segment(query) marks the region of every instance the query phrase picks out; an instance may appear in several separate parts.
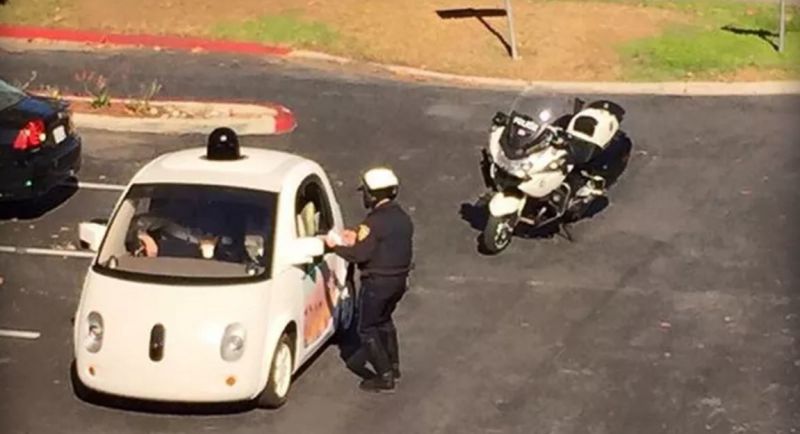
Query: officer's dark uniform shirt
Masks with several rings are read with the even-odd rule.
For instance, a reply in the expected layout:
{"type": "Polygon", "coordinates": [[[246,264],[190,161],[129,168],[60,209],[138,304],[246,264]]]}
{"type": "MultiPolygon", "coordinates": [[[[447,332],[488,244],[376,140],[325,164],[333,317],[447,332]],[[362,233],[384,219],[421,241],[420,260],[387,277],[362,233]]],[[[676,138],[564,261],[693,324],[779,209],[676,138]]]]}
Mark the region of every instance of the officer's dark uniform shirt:
{"type": "Polygon", "coordinates": [[[333,248],[334,252],[351,262],[358,263],[362,277],[393,276],[407,276],[412,266],[413,244],[413,224],[408,214],[394,200],[374,208],[359,226],[357,232],[357,242],[352,246],[337,246],[333,248]]]}

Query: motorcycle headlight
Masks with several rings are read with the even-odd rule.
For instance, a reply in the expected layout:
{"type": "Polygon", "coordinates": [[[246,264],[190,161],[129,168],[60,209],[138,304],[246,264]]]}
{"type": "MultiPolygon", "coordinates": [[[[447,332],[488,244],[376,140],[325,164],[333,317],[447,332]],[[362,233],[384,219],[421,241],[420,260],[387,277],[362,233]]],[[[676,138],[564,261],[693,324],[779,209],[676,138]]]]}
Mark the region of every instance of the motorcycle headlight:
{"type": "Polygon", "coordinates": [[[220,353],[223,360],[231,362],[240,359],[244,353],[246,340],[246,330],[240,323],[234,323],[226,327],[222,340],[221,339],[220,353]]]}
{"type": "Polygon", "coordinates": [[[84,345],[87,350],[92,353],[97,353],[102,348],[104,328],[103,325],[103,317],[97,312],[92,310],[87,317],[86,324],[86,333],[84,339],[84,345]]]}
{"type": "Polygon", "coordinates": [[[528,172],[532,167],[532,163],[526,159],[521,161],[504,159],[502,161],[497,160],[501,167],[509,173],[519,178],[526,178],[528,172]]]}

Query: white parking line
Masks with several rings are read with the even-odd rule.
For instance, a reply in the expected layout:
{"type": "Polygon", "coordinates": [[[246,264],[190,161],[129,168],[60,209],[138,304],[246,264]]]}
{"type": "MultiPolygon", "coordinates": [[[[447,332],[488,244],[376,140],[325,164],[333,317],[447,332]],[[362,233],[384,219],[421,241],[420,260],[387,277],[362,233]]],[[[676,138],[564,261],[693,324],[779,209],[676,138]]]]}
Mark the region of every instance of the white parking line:
{"type": "Polygon", "coordinates": [[[99,190],[118,191],[124,191],[125,185],[98,183],[78,181],[79,182],[65,182],[64,184],[68,186],[76,186],[80,188],[99,190]]]}
{"type": "Polygon", "coordinates": [[[9,246],[0,246],[0,253],[5,253],[35,255],[56,256],[80,258],[92,258],[96,255],[94,252],[80,251],[61,249],[34,248],[9,246]]]}
{"type": "Polygon", "coordinates": [[[13,330],[7,329],[0,329],[0,337],[4,337],[24,339],[34,340],[37,339],[41,336],[41,333],[34,331],[13,330]]]}

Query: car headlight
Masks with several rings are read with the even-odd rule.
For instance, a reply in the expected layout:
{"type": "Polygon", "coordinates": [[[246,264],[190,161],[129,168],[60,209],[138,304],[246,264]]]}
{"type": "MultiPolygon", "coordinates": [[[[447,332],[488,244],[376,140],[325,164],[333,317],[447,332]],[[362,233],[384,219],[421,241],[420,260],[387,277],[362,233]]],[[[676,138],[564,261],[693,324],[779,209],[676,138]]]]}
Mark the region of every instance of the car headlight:
{"type": "Polygon", "coordinates": [[[86,326],[86,334],[84,340],[84,345],[87,350],[92,353],[96,353],[101,349],[103,341],[103,332],[104,334],[103,320],[102,316],[96,311],[91,311],[87,317],[86,326]]]}
{"type": "Polygon", "coordinates": [[[221,341],[220,353],[223,360],[231,362],[240,359],[244,352],[246,340],[246,330],[240,323],[234,323],[227,326],[221,341]]]}

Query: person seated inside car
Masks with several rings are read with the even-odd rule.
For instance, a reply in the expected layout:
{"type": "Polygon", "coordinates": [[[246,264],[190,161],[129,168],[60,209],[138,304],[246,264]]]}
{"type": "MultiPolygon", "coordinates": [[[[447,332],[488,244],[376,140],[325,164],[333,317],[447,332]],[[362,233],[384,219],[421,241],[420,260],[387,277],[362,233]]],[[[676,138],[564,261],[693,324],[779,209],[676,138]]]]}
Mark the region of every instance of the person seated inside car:
{"type": "Polygon", "coordinates": [[[257,207],[240,203],[216,200],[195,201],[171,198],[152,200],[147,210],[134,217],[126,238],[126,248],[133,256],[194,258],[246,264],[249,258],[245,235],[247,225],[247,217],[259,214],[257,207]]]}

